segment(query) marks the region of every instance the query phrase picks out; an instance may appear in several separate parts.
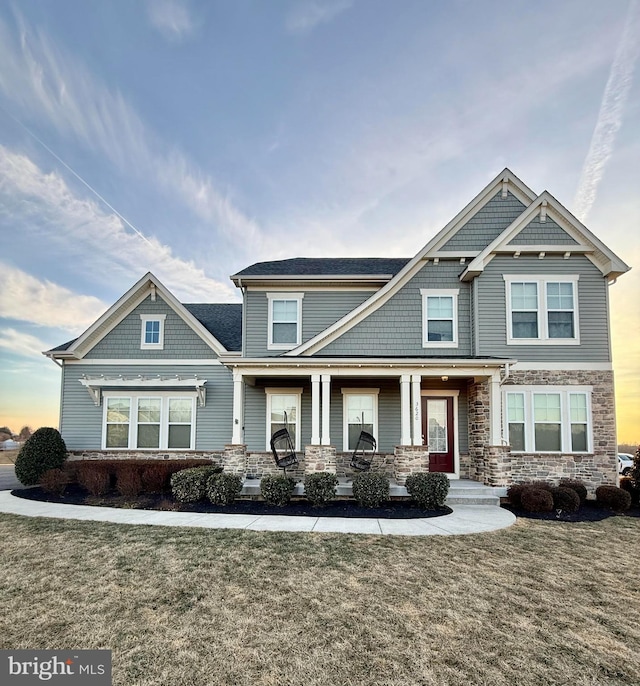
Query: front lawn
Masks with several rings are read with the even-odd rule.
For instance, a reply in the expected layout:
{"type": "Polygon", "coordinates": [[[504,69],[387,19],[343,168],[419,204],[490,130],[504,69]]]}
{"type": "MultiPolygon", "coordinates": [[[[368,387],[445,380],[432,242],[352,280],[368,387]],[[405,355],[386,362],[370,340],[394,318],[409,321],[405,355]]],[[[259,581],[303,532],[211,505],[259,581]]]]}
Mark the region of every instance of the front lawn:
{"type": "Polygon", "coordinates": [[[25,518],[1,514],[0,593],[0,648],[112,648],[114,685],[237,686],[428,685],[490,684],[496,686],[640,684],[640,586],[637,581],[640,520],[617,516],[601,522],[569,523],[521,520],[511,528],[494,533],[457,537],[405,537],[249,532],[135,526],[25,518]]]}

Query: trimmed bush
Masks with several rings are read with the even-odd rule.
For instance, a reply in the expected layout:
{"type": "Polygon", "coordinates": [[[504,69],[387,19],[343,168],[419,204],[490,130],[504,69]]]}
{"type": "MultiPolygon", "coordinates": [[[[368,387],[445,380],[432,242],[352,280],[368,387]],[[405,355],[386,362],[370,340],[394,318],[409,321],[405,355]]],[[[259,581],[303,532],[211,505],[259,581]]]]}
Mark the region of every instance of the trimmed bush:
{"type": "Polygon", "coordinates": [[[240,493],[243,486],[243,479],[238,475],[226,473],[211,474],[208,479],[206,485],[206,493],[211,503],[226,505],[231,504],[240,493]]]}
{"type": "Polygon", "coordinates": [[[325,504],[335,498],[338,479],[336,475],[331,473],[324,472],[306,475],[304,482],[304,488],[306,497],[312,502],[314,506],[320,506],[325,504]]]}
{"type": "Polygon", "coordinates": [[[267,475],[262,477],[260,484],[261,494],[264,500],[269,504],[279,506],[283,506],[289,503],[293,494],[296,482],[294,478],[276,475],[267,475]]]}
{"type": "Polygon", "coordinates": [[[363,507],[378,507],[389,498],[389,488],[390,484],[387,476],[381,473],[373,472],[363,472],[354,476],[352,484],[353,496],[356,501],[363,507]]]}
{"type": "Polygon", "coordinates": [[[541,512],[549,512],[553,511],[554,507],[553,497],[550,490],[533,486],[528,486],[521,492],[521,503],[522,507],[525,511],[534,513],[541,512]]]}
{"type": "Polygon", "coordinates": [[[585,503],[587,499],[588,494],[587,489],[583,482],[576,480],[564,479],[560,481],[559,487],[564,488],[570,488],[576,492],[580,500],[581,505],[585,503]]]}
{"type": "Polygon", "coordinates": [[[596,500],[600,506],[612,509],[617,512],[623,512],[630,508],[632,500],[631,495],[628,491],[613,485],[601,485],[596,490],[596,500]]]}
{"type": "Polygon", "coordinates": [[[69,478],[67,473],[65,470],[58,468],[48,470],[41,475],[39,483],[43,490],[56,495],[61,496],[64,492],[69,482],[69,478]]]}
{"type": "Polygon", "coordinates": [[[507,488],[507,496],[509,499],[511,505],[515,508],[522,508],[521,497],[522,493],[525,487],[525,484],[513,484],[507,488]]]}
{"type": "Polygon", "coordinates": [[[553,499],[553,505],[554,509],[569,513],[577,512],[580,507],[581,503],[580,497],[577,491],[571,488],[561,486],[551,490],[551,494],[553,499]]]}
{"type": "Polygon", "coordinates": [[[167,467],[167,463],[161,462],[162,463],[143,465],[141,468],[141,477],[143,492],[148,493],[161,493],[169,489],[169,477],[175,471],[170,471],[167,467]]]}
{"type": "Polygon", "coordinates": [[[88,491],[92,496],[101,496],[106,494],[110,488],[110,474],[107,467],[98,462],[92,461],[88,461],[79,464],[77,470],[77,477],[78,483],[88,491]]]}
{"type": "Polygon", "coordinates": [[[181,503],[186,503],[197,502],[206,498],[207,494],[207,480],[213,475],[219,473],[220,468],[213,465],[206,465],[208,466],[195,467],[178,471],[171,476],[171,487],[174,498],[181,503]]]}
{"type": "Polygon", "coordinates": [[[26,486],[38,484],[41,476],[48,470],[62,468],[67,458],[67,450],[66,445],[60,434],[55,428],[43,427],[34,432],[21,448],[15,462],[15,473],[20,482],[26,486]]]}
{"type": "Polygon", "coordinates": [[[449,480],[445,474],[436,472],[429,473],[419,473],[408,476],[406,480],[406,487],[407,491],[412,498],[422,509],[432,510],[443,507],[448,494],[450,485],[449,480]]]}
{"type": "Polygon", "coordinates": [[[116,467],[116,488],[122,496],[134,498],[142,493],[143,487],[141,473],[142,471],[141,466],[124,462],[116,467]]]}
{"type": "Polygon", "coordinates": [[[640,488],[634,482],[632,478],[628,476],[629,477],[620,477],[620,487],[626,491],[630,493],[632,500],[632,504],[638,505],[640,501],[640,488]]]}

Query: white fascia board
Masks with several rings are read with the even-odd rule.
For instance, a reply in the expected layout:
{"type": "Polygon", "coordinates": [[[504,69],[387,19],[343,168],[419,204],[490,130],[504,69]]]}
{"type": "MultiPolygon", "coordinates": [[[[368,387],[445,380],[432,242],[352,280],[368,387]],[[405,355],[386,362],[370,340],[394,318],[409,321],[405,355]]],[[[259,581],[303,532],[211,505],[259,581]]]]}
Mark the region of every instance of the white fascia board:
{"type": "Polygon", "coordinates": [[[148,272],[93,324],[75,342],[66,352],[71,354],[75,359],[81,359],[101,340],[109,333],[145,299],[153,286],[161,297],[210,348],[218,355],[226,351],[224,347],[171,293],[152,273],[148,272]]]}
{"type": "MultiPolygon", "coordinates": [[[[510,189],[515,190],[514,194],[524,203],[533,201],[536,195],[509,170],[505,168],[457,215],[438,233],[424,247],[400,272],[376,293],[356,308],[329,327],[306,342],[285,354],[290,356],[314,354],[338,338],[384,304],[424,266],[424,261],[429,259],[432,253],[444,244],[473,216],[492,199],[502,186],[503,182],[508,184],[510,189]]],[[[450,257],[454,259],[458,256],[453,251],[450,257]]]]}
{"type": "Polygon", "coordinates": [[[119,358],[109,358],[99,359],[95,358],[85,359],[75,359],[65,360],[66,366],[111,366],[115,367],[128,366],[139,366],[143,367],[150,366],[211,366],[221,365],[220,360],[216,358],[206,359],[180,359],[164,358],[160,359],[130,358],[123,359],[119,358]]]}
{"type": "Polygon", "coordinates": [[[460,277],[461,282],[476,277],[497,252],[574,252],[586,255],[602,272],[606,276],[612,273],[619,275],[631,269],[611,251],[549,193],[545,190],[528,208],[471,262],[460,277]],[[545,202],[547,215],[578,243],[572,244],[549,246],[524,246],[508,245],[537,215],[545,202]],[[609,260],[608,262],[590,253],[599,252],[609,260]]]}

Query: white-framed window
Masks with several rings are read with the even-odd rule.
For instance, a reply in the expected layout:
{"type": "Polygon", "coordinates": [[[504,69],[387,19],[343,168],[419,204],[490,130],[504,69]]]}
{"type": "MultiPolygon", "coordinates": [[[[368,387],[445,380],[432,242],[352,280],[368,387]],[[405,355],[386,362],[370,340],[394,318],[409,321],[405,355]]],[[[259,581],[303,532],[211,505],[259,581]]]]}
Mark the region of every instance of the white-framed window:
{"type": "Polygon", "coordinates": [[[560,387],[552,386],[511,386],[503,390],[504,398],[505,436],[511,447],[512,452],[575,453],[588,453],[593,451],[591,412],[591,387],[575,386],[560,387]]]}
{"type": "Polygon", "coordinates": [[[578,275],[561,276],[557,275],[542,276],[534,275],[504,275],[506,290],[507,322],[507,344],[524,345],[534,344],[557,345],[579,344],[578,299],[578,275]]]}
{"type": "Polygon", "coordinates": [[[180,450],[191,450],[195,448],[196,409],[196,393],[164,392],[154,391],[127,393],[112,391],[104,391],[103,395],[104,401],[102,449],[131,449],[150,450],[155,449],[180,450]]]}
{"type": "Polygon", "coordinates": [[[421,289],[423,321],[423,347],[458,347],[458,301],[459,289],[421,289]]]}
{"type": "Polygon", "coordinates": [[[267,429],[266,442],[266,449],[270,450],[270,441],[273,434],[277,431],[286,427],[290,434],[296,451],[300,451],[300,419],[302,388],[266,388],[266,425],[267,429]]]}
{"type": "Polygon", "coordinates": [[[279,350],[289,350],[301,344],[302,340],[302,305],[303,293],[267,293],[268,303],[268,349],[279,350]]]}
{"type": "Polygon", "coordinates": [[[378,401],[379,389],[371,388],[343,388],[343,448],[345,452],[353,451],[356,447],[361,431],[365,431],[373,435],[377,441],[378,429],[378,401]]]}
{"type": "Polygon", "coordinates": [[[166,315],[156,315],[140,314],[141,322],[141,349],[163,349],[164,345],[164,327],[166,315]]]}

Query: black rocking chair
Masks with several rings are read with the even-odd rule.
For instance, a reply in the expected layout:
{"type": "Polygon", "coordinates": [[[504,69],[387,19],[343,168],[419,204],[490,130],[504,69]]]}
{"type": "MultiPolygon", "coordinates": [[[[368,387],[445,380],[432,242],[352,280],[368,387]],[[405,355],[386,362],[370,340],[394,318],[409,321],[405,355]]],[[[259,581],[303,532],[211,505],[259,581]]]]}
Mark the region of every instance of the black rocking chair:
{"type": "Polygon", "coordinates": [[[284,416],[285,427],[273,433],[270,441],[270,445],[276,465],[283,470],[286,477],[286,468],[292,467],[298,464],[298,458],[295,451],[295,447],[288,429],[287,415],[285,411],[284,416]]]}
{"type": "Polygon", "coordinates": [[[356,447],[352,455],[350,466],[355,470],[360,471],[366,471],[370,470],[377,447],[376,441],[372,434],[363,430],[360,434],[356,447]]]}

